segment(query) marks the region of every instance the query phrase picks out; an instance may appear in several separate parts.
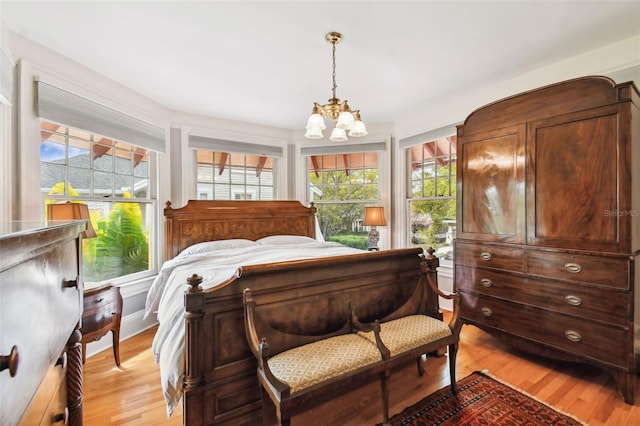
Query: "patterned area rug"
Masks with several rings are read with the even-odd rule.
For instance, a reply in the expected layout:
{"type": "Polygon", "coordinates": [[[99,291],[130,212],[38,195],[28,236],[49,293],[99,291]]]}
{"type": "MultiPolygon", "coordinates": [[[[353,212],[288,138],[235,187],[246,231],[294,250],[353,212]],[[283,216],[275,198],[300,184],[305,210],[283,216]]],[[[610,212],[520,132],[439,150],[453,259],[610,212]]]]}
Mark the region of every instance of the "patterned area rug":
{"type": "Polygon", "coordinates": [[[452,395],[449,385],[439,390],[390,419],[390,426],[410,426],[440,425],[444,426],[475,425],[484,425],[508,426],[525,425],[529,426],[546,425],[562,426],[569,425],[586,425],[573,417],[556,410],[533,397],[513,388],[482,372],[475,372],[458,382],[458,395],[452,395]]]}

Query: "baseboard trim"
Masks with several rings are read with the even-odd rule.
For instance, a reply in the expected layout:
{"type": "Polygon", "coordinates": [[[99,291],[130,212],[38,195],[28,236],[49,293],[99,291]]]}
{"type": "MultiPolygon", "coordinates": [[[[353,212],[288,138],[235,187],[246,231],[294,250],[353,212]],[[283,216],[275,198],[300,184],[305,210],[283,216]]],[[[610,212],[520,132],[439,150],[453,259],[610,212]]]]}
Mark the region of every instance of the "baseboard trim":
{"type": "MultiPolygon", "coordinates": [[[[154,326],[158,323],[154,315],[152,315],[148,318],[144,320],[144,311],[141,310],[122,317],[120,332],[120,342],[132,337],[154,326]]],[[[97,341],[88,343],[86,349],[86,357],[88,358],[113,346],[112,342],[113,340],[111,333],[109,333],[97,341]]]]}

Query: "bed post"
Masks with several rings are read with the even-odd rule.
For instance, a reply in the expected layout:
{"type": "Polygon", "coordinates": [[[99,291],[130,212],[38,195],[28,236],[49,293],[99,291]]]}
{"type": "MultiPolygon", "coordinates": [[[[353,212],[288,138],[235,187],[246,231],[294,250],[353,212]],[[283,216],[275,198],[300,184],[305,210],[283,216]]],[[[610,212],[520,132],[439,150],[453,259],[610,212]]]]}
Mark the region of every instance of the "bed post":
{"type": "Polygon", "coordinates": [[[173,209],[171,206],[171,201],[166,201],[164,210],[165,222],[165,234],[164,259],[165,261],[170,259],[174,257],[172,249],[173,245],[173,221],[168,219],[173,217],[173,209]]]}
{"type": "Polygon", "coordinates": [[[200,410],[194,410],[193,407],[200,407],[204,410],[204,396],[202,390],[197,388],[204,383],[202,369],[201,348],[205,347],[205,342],[202,341],[202,325],[204,314],[204,309],[205,299],[200,284],[202,283],[203,277],[196,274],[194,274],[186,280],[190,287],[185,293],[184,297],[186,310],[185,315],[185,373],[183,403],[183,408],[186,408],[186,401],[189,399],[190,410],[183,410],[183,418],[184,424],[204,424],[204,412],[200,410]]]}

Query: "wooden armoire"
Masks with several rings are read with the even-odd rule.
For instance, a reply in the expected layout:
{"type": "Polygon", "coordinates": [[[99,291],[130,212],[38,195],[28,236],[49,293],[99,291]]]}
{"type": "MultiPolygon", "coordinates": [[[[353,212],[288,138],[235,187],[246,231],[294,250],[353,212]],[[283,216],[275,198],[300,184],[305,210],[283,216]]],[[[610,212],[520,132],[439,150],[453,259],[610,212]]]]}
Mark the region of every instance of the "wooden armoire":
{"type": "Polygon", "coordinates": [[[543,356],[597,365],[611,372],[625,401],[633,405],[635,377],[640,359],[640,294],[634,287],[640,280],[640,118],[638,90],[632,82],[617,84],[609,78],[596,76],[579,78],[539,88],[492,103],[473,111],[458,128],[457,209],[457,237],[454,244],[454,282],[462,297],[462,320],[507,341],[515,347],[543,356]]]}

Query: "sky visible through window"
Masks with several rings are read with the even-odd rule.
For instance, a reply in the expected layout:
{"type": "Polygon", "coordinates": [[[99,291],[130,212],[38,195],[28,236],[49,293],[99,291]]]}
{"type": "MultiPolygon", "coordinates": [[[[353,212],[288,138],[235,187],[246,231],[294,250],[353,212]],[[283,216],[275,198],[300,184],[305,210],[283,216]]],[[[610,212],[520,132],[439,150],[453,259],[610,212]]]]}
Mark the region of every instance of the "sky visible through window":
{"type": "MultiPolygon", "coordinates": [[[[52,162],[58,160],[64,160],[65,157],[64,146],[59,144],[43,143],[40,146],[40,157],[41,161],[52,162]]],[[[70,158],[79,155],[86,154],[86,151],[69,145],[68,149],[70,158]]]]}

